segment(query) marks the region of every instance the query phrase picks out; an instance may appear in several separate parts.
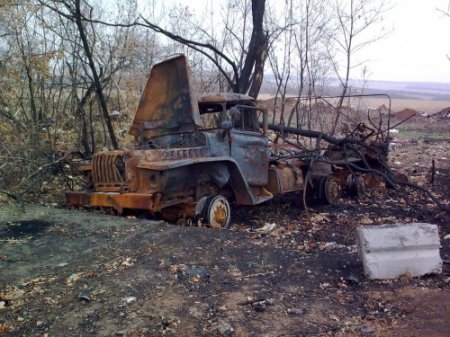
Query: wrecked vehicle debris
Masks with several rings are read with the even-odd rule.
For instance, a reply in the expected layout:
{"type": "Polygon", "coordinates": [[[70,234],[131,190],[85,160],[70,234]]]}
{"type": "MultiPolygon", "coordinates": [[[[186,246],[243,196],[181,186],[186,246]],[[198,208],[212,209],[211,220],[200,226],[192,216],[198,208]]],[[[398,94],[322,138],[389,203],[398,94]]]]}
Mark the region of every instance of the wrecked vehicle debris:
{"type": "MultiPolygon", "coordinates": [[[[343,189],[360,196],[366,194],[366,189],[378,183],[378,174],[373,174],[374,170],[383,172],[388,149],[388,137],[380,138],[378,134],[360,123],[344,140],[301,129],[269,124],[267,111],[257,107],[254,98],[243,94],[225,93],[195,97],[188,65],[185,55],[179,55],[154,66],[142,95],[139,106],[129,132],[135,137],[135,150],[119,150],[95,153],[89,166],[85,166],[84,170],[91,179],[90,190],[85,192],[71,192],[66,194],[67,204],[71,206],[92,206],[113,208],[120,214],[125,209],[145,210],[153,214],[160,214],[164,219],[173,222],[183,218],[196,223],[200,221],[208,223],[212,228],[225,228],[229,227],[231,212],[230,203],[241,205],[256,205],[272,199],[276,195],[295,192],[316,196],[331,204],[338,203],[343,189]],[[309,150],[301,147],[295,139],[298,135],[317,138],[318,150],[309,150]],[[277,141],[270,141],[269,131],[278,133],[277,141]],[[329,147],[321,148],[321,140],[329,143],[329,147]]],[[[389,181],[389,174],[383,177],[389,181]]]]}
{"type": "Polygon", "coordinates": [[[91,301],[91,292],[89,288],[85,288],[87,289],[84,289],[79,293],[78,298],[79,301],[86,303],[91,301]]]}

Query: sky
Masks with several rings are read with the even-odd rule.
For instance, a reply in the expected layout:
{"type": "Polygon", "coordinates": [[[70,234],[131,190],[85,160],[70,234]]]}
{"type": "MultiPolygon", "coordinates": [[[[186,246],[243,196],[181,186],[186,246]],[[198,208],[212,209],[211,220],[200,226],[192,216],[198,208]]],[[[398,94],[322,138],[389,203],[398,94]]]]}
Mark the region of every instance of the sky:
{"type": "MultiPolygon", "coordinates": [[[[449,0],[391,0],[393,8],[384,14],[385,20],[384,25],[392,30],[390,35],[361,50],[359,57],[366,60],[369,73],[369,79],[375,80],[402,81],[438,82],[450,83],[450,60],[446,57],[450,55],[450,17],[446,17],[436,9],[448,10],[449,0]]],[[[358,70],[351,77],[358,78],[358,70]]]]}
{"type": "MultiPolygon", "coordinates": [[[[450,10],[449,6],[450,0],[384,0],[390,9],[383,15],[384,19],[380,26],[391,32],[389,35],[363,48],[354,57],[354,64],[364,63],[368,70],[367,79],[372,80],[412,82],[435,82],[450,83],[450,28],[450,16],[446,16],[437,9],[450,10]]],[[[205,8],[205,3],[210,4],[216,2],[203,0],[164,0],[164,3],[179,3],[200,11],[205,8]]],[[[350,76],[354,79],[361,79],[362,75],[361,68],[353,68],[350,76]]]]}

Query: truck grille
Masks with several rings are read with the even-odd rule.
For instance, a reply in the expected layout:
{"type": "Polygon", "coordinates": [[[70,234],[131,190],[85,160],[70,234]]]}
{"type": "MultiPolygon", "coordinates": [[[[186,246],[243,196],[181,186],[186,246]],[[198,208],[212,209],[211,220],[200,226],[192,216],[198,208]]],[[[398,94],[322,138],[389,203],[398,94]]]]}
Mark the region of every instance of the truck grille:
{"type": "Polygon", "coordinates": [[[121,153],[99,153],[94,155],[92,163],[92,177],[96,191],[106,191],[110,192],[115,191],[126,192],[128,188],[127,189],[125,174],[125,163],[127,158],[121,153]]]}

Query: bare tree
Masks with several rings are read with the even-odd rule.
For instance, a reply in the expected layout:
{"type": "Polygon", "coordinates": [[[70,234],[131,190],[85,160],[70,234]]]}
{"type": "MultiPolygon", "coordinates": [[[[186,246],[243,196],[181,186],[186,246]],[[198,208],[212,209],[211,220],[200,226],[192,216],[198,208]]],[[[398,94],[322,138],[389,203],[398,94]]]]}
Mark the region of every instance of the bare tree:
{"type": "Polygon", "coordinates": [[[46,6],[56,13],[75,23],[77,28],[86,58],[87,58],[89,67],[92,75],[96,93],[102,113],[108,132],[112,147],[117,150],[118,146],[118,142],[113,128],[101,82],[99,71],[95,63],[92,50],[94,46],[90,44],[89,38],[86,32],[86,22],[85,17],[91,17],[93,8],[86,2],[79,0],[74,0],[73,2],[67,1],[57,1],[64,9],[60,9],[57,7],[43,2],[42,4],[46,6]],[[84,8],[82,11],[82,5],[84,8]]]}
{"type": "Polygon", "coordinates": [[[383,19],[383,14],[387,9],[387,3],[383,0],[335,0],[334,6],[334,10],[336,14],[336,34],[329,36],[334,43],[330,45],[329,54],[336,74],[339,80],[342,89],[339,100],[337,104],[337,112],[331,134],[335,134],[337,125],[339,121],[341,114],[339,110],[342,107],[344,99],[348,91],[351,72],[351,69],[356,66],[353,62],[353,58],[356,53],[368,45],[386,36],[389,33],[382,30],[374,35],[370,36],[364,36],[369,29],[381,23],[383,19]],[[339,61],[336,57],[336,53],[343,57],[344,69],[342,76],[339,67],[339,61]]]}
{"type": "Polygon", "coordinates": [[[325,64],[323,54],[323,50],[328,43],[327,23],[330,19],[330,14],[327,10],[323,1],[311,0],[306,0],[299,6],[298,11],[302,17],[302,21],[294,36],[296,50],[298,62],[297,66],[298,88],[298,97],[290,112],[289,119],[289,125],[295,112],[297,125],[299,127],[299,109],[302,96],[306,95],[308,101],[303,100],[303,104],[307,103],[310,105],[308,109],[302,109],[306,112],[302,117],[305,122],[308,129],[312,129],[312,115],[311,102],[317,94],[316,90],[318,86],[317,82],[321,79],[325,78],[328,72],[328,68],[325,64]]]}
{"type": "MultiPolygon", "coordinates": [[[[291,77],[291,58],[294,35],[294,32],[293,1],[286,1],[284,11],[283,9],[284,14],[282,18],[275,17],[271,19],[273,25],[279,25],[274,21],[283,20],[283,26],[288,28],[280,32],[279,37],[270,43],[269,54],[269,62],[274,78],[276,86],[275,96],[273,106],[273,112],[272,123],[274,123],[276,118],[276,112],[278,109],[278,105],[280,105],[280,109],[279,124],[286,125],[285,117],[286,97],[291,77]]],[[[287,125],[290,126],[290,117],[287,125]]]]}
{"type": "MultiPolygon", "coordinates": [[[[236,39],[241,48],[237,54],[227,53],[208,38],[204,40],[196,40],[187,38],[182,34],[178,34],[168,30],[142,16],[134,22],[129,24],[123,24],[123,26],[138,25],[144,26],[194,50],[202,55],[207,59],[212,62],[220,73],[225,79],[230,89],[235,92],[242,93],[247,93],[252,96],[256,97],[261,87],[264,74],[264,65],[267,57],[267,53],[270,35],[264,27],[264,21],[266,5],[266,0],[251,0],[251,31],[248,43],[245,43],[246,31],[250,28],[244,24],[242,38],[226,22],[225,30],[232,37],[236,39]]],[[[248,0],[242,0],[245,6],[249,4],[248,0]]]]}
{"type": "MultiPolygon", "coordinates": [[[[447,6],[447,8],[437,8],[437,11],[446,17],[450,18],[450,1],[448,1],[447,6]]],[[[448,55],[447,53],[447,58],[450,62],[450,53],[448,55]]]]}
{"type": "Polygon", "coordinates": [[[327,44],[328,35],[326,31],[329,14],[323,1],[311,0],[306,0],[300,3],[289,1],[285,2],[286,9],[281,12],[285,13],[283,18],[273,17],[270,21],[283,22],[284,27],[277,38],[271,43],[270,48],[269,60],[276,84],[274,107],[280,105],[281,109],[280,122],[288,126],[292,125],[295,116],[295,123],[298,128],[302,122],[302,126],[311,129],[312,123],[311,109],[303,109],[306,103],[305,96],[312,98],[316,95],[316,83],[325,77],[328,68],[325,64],[324,49],[327,44]],[[286,104],[286,96],[289,91],[296,95],[289,100],[294,104],[286,104]]]}

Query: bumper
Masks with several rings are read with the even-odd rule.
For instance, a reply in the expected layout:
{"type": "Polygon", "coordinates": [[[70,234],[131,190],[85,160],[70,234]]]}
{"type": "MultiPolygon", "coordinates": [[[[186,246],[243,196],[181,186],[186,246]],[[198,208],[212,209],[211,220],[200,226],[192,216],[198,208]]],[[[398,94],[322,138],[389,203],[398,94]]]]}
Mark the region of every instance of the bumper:
{"type": "Polygon", "coordinates": [[[71,192],[66,194],[66,201],[68,206],[82,206],[105,207],[111,207],[121,214],[124,208],[131,209],[138,209],[147,210],[151,212],[155,212],[155,203],[153,198],[153,194],[125,193],[121,194],[120,193],[94,192],[90,193],[82,192],[71,192]]]}

